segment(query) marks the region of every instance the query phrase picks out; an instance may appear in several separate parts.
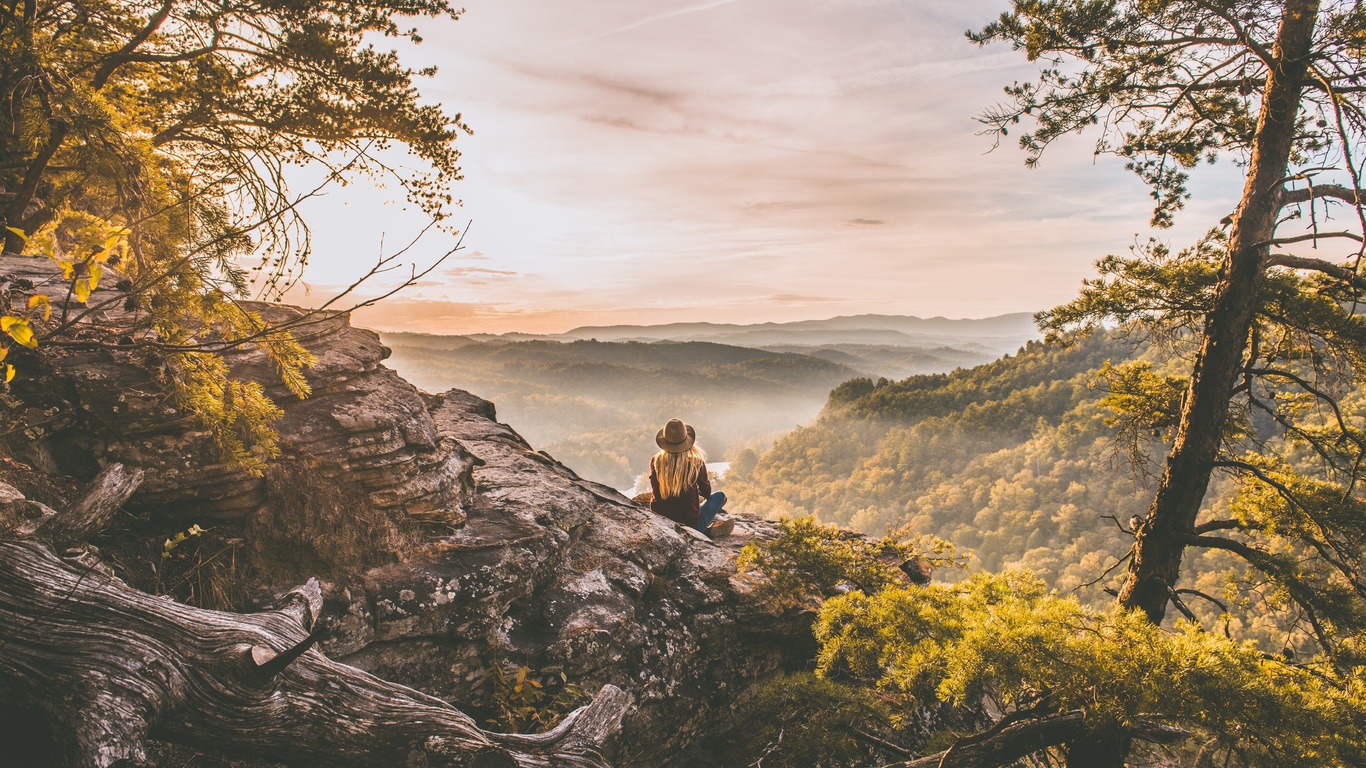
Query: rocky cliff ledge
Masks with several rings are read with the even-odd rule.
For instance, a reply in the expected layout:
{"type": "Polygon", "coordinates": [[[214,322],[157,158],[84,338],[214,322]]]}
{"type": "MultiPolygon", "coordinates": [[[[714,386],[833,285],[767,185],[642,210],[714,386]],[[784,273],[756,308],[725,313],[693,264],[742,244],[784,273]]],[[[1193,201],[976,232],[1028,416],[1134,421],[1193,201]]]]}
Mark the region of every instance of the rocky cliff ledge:
{"type": "MultiPolygon", "coordinates": [[[[735,536],[718,544],[645,510],[609,488],[584,480],[496,420],[493,405],[463,391],[423,394],[381,364],[388,352],[371,331],[351,327],[345,315],[331,315],[298,335],[319,360],[308,376],[315,395],[300,402],[275,384],[264,356],[244,349],[229,356],[234,373],[265,383],[286,413],[278,423],[283,454],[258,478],[219,464],[208,435],[166,401],[147,360],[134,351],[103,347],[67,349],[30,362],[0,401],[0,496],[12,503],[20,496],[56,506],[79,484],[113,461],[144,471],[146,479],[114,531],[96,541],[100,554],[130,585],[170,593],[205,607],[244,609],[264,604],[311,575],[323,581],[322,649],[329,657],[444,699],[471,713],[488,712],[491,670],[527,667],[537,675],[560,677],[588,692],[612,682],[634,696],[613,760],[617,766],[658,766],[722,724],[754,684],[782,667],[803,664],[814,652],[807,615],[776,615],[755,600],[734,566],[737,550],[752,537],[773,535],[772,525],[742,517],[735,536]],[[162,543],[193,525],[208,530],[171,551],[162,543]]],[[[279,305],[259,308],[277,319],[300,311],[279,305]]],[[[0,268],[13,274],[33,260],[8,260],[0,268]]]]}

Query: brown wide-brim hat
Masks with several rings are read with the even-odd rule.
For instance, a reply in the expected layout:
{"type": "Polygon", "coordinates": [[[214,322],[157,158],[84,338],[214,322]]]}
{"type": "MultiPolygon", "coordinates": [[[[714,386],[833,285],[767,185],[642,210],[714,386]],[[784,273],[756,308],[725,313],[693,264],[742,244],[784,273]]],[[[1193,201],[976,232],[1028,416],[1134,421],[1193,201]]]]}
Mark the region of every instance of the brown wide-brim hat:
{"type": "Polygon", "coordinates": [[[657,433],[656,442],[659,447],[668,453],[683,453],[691,449],[695,441],[695,429],[690,425],[686,425],[680,420],[675,418],[668,421],[662,429],[657,433]]]}

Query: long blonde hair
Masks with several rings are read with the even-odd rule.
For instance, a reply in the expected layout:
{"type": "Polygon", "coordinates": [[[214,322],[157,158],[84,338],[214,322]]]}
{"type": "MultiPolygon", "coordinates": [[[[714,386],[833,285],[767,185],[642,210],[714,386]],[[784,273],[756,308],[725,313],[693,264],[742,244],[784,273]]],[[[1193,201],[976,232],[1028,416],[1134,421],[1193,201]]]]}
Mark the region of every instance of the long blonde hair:
{"type": "Polygon", "coordinates": [[[705,454],[695,443],[687,452],[673,453],[661,450],[651,460],[651,466],[658,482],[662,498],[673,498],[682,496],[690,486],[695,486],[696,479],[706,460],[705,454]]]}

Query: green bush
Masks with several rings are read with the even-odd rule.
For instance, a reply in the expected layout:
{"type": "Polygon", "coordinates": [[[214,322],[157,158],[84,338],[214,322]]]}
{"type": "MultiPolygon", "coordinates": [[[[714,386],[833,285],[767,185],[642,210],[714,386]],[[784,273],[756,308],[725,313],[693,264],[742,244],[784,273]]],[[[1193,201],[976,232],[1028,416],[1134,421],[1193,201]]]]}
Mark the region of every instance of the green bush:
{"type": "Polygon", "coordinates": [[[766,683],[738,711],[722,750],[724,765],[735,767],[761,765],[767,768],[804,768],[815,766],[838,768],[881,764],[898,755],[875,745],[889,727],[890,710],[866,690],[834,682],[808,672],[781,676],[766,683]]]}
{"type": "Polygon", "coordinates": [[[915,537],[903,540],[890,536],[875,541],[858,534],[818,523],[811,517],[780,519],[781,535],[773,540],[752,542],[742,550],[736,565],[741,572],[760,572],[764,579],[756,589],[758,595],[781,608],[801,607],[851,589],[873,592],[902,581],[904,576],[898,565],[917,557],[939,564],[956,564],[959,560],[951,544],[929,537],[915,537]]]}

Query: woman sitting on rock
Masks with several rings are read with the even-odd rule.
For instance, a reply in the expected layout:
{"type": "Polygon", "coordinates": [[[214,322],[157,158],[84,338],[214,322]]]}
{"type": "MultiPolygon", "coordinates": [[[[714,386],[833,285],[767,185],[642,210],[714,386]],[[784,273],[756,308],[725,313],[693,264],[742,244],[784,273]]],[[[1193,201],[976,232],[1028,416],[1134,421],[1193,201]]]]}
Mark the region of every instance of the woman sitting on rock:
{"type": "Polygon", "coordinates": [[[675,418],[669,420],[656,436],[656,441],[661,450],[650,461],[651,496],[649,504],[652,511],[714,537],[730,535],[735,525],[731,520],[715,520],[717,513],[722,511],[726,498],[723,492],[712,492],[703,452],[697,447],[694,428],[675,418]]]}

